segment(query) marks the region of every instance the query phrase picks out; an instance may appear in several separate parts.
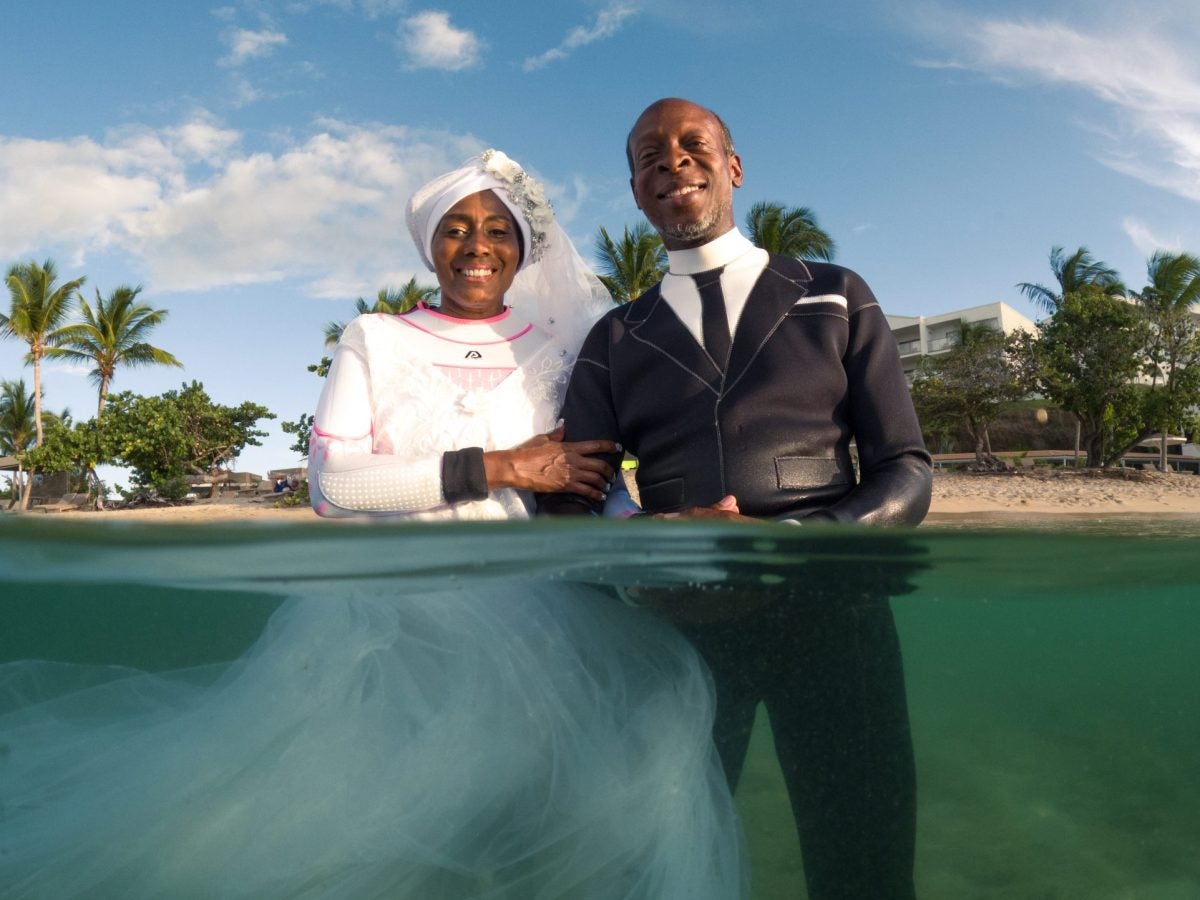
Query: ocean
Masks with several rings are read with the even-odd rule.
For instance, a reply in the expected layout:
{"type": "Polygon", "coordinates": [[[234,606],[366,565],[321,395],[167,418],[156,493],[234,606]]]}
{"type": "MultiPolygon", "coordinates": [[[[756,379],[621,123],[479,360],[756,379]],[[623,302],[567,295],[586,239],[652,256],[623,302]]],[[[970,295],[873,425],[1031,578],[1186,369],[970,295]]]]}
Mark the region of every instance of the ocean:
{"type": "MultiPolygon", "coordinates": [[[[0,520],[0,661],[40,659],[163,671],[233,660],[254,642],[281,599],[299,585],[320,587],[333,603],[346,584],[386,582],[400,596],[457,582],[481,587],[500,581],[572,582],[648,587],[755,587],[806,578],[810,572],[875,573],[890,585],[904,656],[919,782],[917,885],[923,900],[1200,900],[1200,522],[1194,519],[1079,518],[1068,523],[946,524],[906,531],[667,522],[552,521],[423,526],[327,523],[160,526],[24,518],[0,520]]],[[[755,899],[804,897],[802,863],[764,717],[760,717],[737,798],[750,847],[755,899]]]]}

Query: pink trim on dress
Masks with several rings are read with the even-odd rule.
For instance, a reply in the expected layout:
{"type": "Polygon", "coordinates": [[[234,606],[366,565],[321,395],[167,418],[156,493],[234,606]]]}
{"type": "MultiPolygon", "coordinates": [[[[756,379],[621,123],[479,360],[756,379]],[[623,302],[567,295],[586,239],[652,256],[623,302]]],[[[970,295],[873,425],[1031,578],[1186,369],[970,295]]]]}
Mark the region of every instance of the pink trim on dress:
{"type": "Polygon", "coordinates": [[[511,308],[506,306],[502,307],[502,312],[496,316],[483,319],[474,319],[466,320],[441,313],[437,310],[429,306],[423,301],[419,301],[415,307],[437,318],[454,323],[460,323],[464,321],[472,323],[486,324],[501,321],[506,318],[511,314],[511,308]]]}
{"type": "Polygon", "coordinates": [[[518,367],[514,366],[485,366],[476,367],[445,363],[434,362],[430,364],[437,368],[448,369],[464,369],[473,373],[500,372],[511,373],[518,367]]]}
{"type": "Polygon", "coordinates": [[[312,429],[312,433],[320,437],[329,438],[336,440],[351,441],[364,439],[372,436],[374,431],[373,426],[368,432],[358,436],[347,436],[339,435],[324,431],[314,424],[312,429]]]}
{"type": "MultiPolygon", "coordinates": [[[[464,345],[474,345],[479,346],[502,343],[511,342],[529,333],[535,327],[530,323],[519,332],[507,338],[502,337],[495,340],[479,341],[471,341],[452,338],[425,328],[414,322],[406,315],[401,315],[396,318],[403,323],[443,341],[464,345]]],[[[484,319],[461,319],[436,312],[420,302],[417,307],[431,315],[443,320],[459,324],[485,324],[499,322],[508,317],[511,311],[507,306],[501,315],[484,319]]]]}

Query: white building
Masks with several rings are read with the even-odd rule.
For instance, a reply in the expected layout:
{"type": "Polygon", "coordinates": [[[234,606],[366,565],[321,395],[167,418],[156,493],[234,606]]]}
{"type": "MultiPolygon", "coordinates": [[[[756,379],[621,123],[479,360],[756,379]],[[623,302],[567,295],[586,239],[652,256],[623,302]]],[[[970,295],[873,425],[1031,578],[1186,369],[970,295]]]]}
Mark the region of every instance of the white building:
{"type": "Polygon", "coordinates": [[[958,343],[962,323],[985,324],[1005,334],[1020,330],[1032,333],[1037,329],[1034,322],[1004,302],[996,302],[931,316],[908,316],[886,315],[887,320],[897,341],[905,374],[910,377],[922,357],[946,352],[958,343]]]}

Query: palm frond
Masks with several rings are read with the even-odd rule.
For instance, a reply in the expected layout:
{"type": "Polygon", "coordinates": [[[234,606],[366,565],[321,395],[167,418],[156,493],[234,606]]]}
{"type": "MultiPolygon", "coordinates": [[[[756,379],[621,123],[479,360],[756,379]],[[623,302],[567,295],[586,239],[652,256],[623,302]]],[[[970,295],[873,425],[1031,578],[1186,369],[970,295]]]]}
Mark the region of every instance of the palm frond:
{"type": "Polygon", "coordinates": [[[597,264],[597,275],[617,303],[628,303],[644,293],[661,279],[667,268],[667,254],[660,237],[647,223],[641,222],[632,229],[625,227],[619,240],[614,240],[604,227],[599,228],[594,254],[597,264]]]}
{"type": "Polygon", "coordinates": [[[801,259],[831,261],[836,254],[836,245],[832,237],[818,225],[815,213],[809,207],[795,207],[789,208],[777,203],[761,201],[752,206],[746,217],[746,226],[749,239],[759,247],[773,254],[801,259]]]}

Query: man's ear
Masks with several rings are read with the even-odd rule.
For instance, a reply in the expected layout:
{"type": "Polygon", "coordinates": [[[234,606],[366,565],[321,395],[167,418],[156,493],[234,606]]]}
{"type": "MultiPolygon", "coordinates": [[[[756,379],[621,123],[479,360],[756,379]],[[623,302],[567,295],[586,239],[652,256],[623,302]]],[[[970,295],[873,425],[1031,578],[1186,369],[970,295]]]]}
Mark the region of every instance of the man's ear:
{"type": "Polygon", "coordinates": [[[732,185],[735,188],[740,188],[743,183],[743,174],[742,167],[739,155],[735,153],[729,157],[729,161],[732,185]]]}
{"type": "Polygon", "coordinates": [[[638,196],[634,178],[631,176],[629,181],[631,192],[635,201],[635,204],[640,211],[642,208],[638,196]]]}

